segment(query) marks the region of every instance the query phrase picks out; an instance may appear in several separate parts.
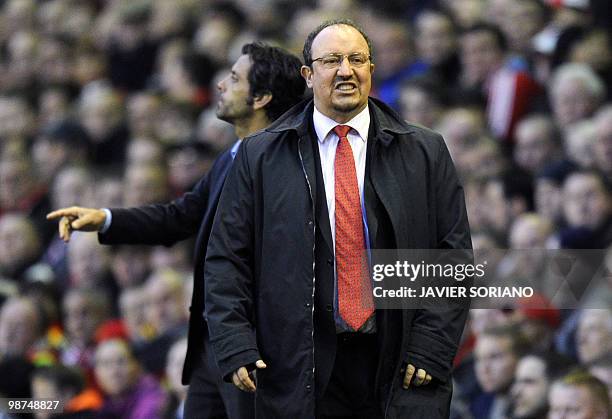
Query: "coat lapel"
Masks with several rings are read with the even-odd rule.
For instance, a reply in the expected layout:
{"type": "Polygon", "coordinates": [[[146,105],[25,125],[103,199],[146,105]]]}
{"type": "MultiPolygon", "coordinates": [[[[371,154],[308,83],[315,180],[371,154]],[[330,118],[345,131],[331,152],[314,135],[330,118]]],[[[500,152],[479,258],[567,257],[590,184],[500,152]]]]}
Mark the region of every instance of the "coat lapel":
{"type": "Polygon", "coordinates": [[[202,255],[204,255],[207,249],[203,248],[204,242],[208,238],[204,231],[208,228],[210,230],[224,183],[228,173],[233,163],[230,151],[228,150],[221,157],[223,161],[219,166],[219,171],[208,173],[214,181],[208,197],[208,203],[206,211],[204,215],[203,221],[200,226],[196,242],[196,254],[195,263],[203,264],[202,255]]]}

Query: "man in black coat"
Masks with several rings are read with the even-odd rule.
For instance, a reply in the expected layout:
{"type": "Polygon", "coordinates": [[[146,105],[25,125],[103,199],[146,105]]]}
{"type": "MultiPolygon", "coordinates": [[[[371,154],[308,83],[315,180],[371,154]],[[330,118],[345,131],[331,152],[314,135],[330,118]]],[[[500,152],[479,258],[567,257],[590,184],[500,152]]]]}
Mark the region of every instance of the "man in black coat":
{"type": "Polygon", "coordinates": [[[205,308],[211,343],[223,377],[245,391],[255,392],[257,418],[321,419],[326,418],[448,418],[451,393],[451,367],[468,311],[463,301],[451,301],[438,307],[407,310],[374,310],[367,262],[367,249],[472,249],[463,191],[443,139],[432,131],[406,123],[384,103],[369,97],[372,70],[371,45],[365,33],[348,19],[322,23],[305,41],[303,75],[315,98],[298,104],[267,128],[245,139],[223,189],[209,242],[205,267],[205,308]]]}
{"type": "MultiPolygon", "coordinates": [[[[194,268],[194,289],[190,311],[188,348],[183,373],[183,382],[190,385],[185,410],[185,417],[212,418],[227,417],[232,418],[247,418],[253,415],[253,401],[251,395],[241,392],[222,381],[212,354],[208,348],[208,334],[203,317],[204,303],[203,265],[209,236],[223,184],[240,144],[240,139],[233,147],[219,156],[208,174],[197,183],[194,189],[171,203],[150,205],[136,208],[97,209],[77,207],[60,209],[49,214],[48,219],[61,218],[59,226],[60,235],[65,241],[69,240],[72,231],[99,231],[99,241],[104,244],[127,244],[170,245],[190,237],[197,233],[194,268]]],[[[242,51],[243,55],[237,60],[228,76],[219,83],[220,98],[217,107],[217,114],[219,118],[234,124],[237,136],[241,138],[262,129],[301,99],[306,85],[299,73],[301,63],[298,58],[280,49],[257,43],[245,45],[242,51]]]]}

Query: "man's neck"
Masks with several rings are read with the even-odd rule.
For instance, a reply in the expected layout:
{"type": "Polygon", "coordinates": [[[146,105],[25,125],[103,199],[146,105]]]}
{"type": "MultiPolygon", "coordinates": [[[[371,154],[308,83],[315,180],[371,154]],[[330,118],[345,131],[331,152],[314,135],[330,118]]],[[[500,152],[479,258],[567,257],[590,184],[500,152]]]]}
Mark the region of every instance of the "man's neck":
{"type": "Polygon", "coordinates": [[[245,138],[245,137],[265,128],[272,122],[265,116],[260,116],[254,115],[253,117],[246,120],[235,123],[235,132],[238,138],[241,139],[245,138]]]}

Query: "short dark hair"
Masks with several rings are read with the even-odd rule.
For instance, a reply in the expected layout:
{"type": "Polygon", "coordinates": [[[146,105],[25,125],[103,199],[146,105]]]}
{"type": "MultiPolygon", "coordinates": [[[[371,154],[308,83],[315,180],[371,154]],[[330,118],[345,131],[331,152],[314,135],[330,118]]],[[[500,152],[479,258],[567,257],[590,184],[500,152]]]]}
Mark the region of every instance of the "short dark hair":
{"type": "Polygon", "coordinates": [[[572,360],[565,356],[552,351],[532,351],[524,354],[521,358],[532,357],[539,359],[544,364],[544,373],[547,379],[551,382],[565,375],[575,367],[572,360]]]}
{"type": "Polygon", "coordinates": [[[291,107],[299,102],[303,97],[306,85],[304,80],[300,73],[301,63],[298,57],[280,48],[267,45],[260,42],[244,44],[241,53],[249,55],[251,66],[248,73],[249,91],[249,103],[254,98],[268,93],[272,95],[272,99],[265,107],[267,117],[272,121],[276,119],[291,107]]]}
{"type": "Polygon", "coordinates": [[[40,367],[34,370],[33,374],[33,378],[38,378],[50,381],[55,385],[60,392],[75,395],[81,392],[85,387],[85,380],[82,374],[78,369],[59,364],[57,365],[40,367]]]}
{"type": "Polygon", "coordinates": [[[463,30],[461,34],[462,37],[466,35],[475,33],[480,32],[488,32],[493,36],[500,51],[505,52],[508,50],[508,42],[503,32],[496,26],[488,23],[483,22],[479,22],[463,30]]]}
{"type": "Polygon", "coordinates": [[[372,42],[365,32],[360,26],[350,19],[343,18],[339,19],[327,20],[314,29],[307,37],[303,49],[303,56],[305,65],[311,66],[313,61],[312,56],[312,44],[317,35],[324,29],[331,26],[340,25],[344,25],[349,26],[357,30],[363,37],[367,43],[371,62],[374,63],[372,42]]]}

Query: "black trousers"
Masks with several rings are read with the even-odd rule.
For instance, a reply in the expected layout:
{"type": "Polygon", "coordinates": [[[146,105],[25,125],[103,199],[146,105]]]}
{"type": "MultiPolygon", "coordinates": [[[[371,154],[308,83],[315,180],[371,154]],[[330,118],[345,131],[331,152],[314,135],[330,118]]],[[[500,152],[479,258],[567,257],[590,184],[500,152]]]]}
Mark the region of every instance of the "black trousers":
{"type": "Polygon", "coordinates": [[[335,361],[330,380],[323,396],[316,404],[316,419],[378,419],[383,417],[380,407],[375,395],[375,385],[376,369],[378,362],[376,335],[372,334],[343,333],[337,335],[337,348],[335,361]]]}
{"type": "Polygon", "coordinates": [[[184,410],[184,419],[254,419],[254,395],[240,390],[230,383],[224,382],[213,355],[208,339],[206,339],[204,349],[200,361],[192,374],[184,410]]]}

